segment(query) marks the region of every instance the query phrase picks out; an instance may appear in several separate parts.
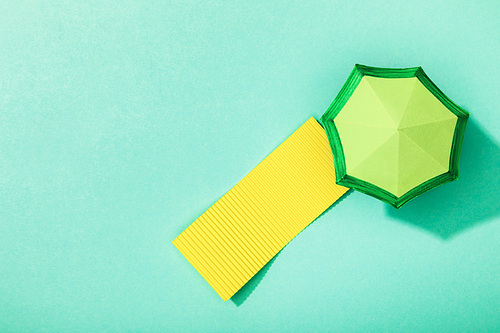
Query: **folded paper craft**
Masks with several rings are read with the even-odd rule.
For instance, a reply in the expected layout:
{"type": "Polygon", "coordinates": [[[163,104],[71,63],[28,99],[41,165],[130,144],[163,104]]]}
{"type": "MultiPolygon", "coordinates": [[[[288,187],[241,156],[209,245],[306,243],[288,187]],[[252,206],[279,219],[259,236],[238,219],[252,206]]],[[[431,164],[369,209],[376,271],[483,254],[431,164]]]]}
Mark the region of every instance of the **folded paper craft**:
{"type": "Polygon", "coordinates": [[[457,179],[461,147],[466,124],[469,114],[444,95],[419,67],[398,69],[372,67],[356,65],[343,87],[321,119],[324,128],[312,117],[235,186],[176,238],[173,243],[221,297],[226,301],[235,293],[289,242],[347,191],[349,187],[385,201],[397,208],[424,192],[444,183],[457,179]]]}
{"type": "Polygon", "coordinates": [[[376,197],[398,208],[422,193],[444,183],[457,179],[460,153],[465,127],[469,114],[454,103],[437,88],[420,67],[401,69],[378,68],[356,65],[350,76],[329,108],[321,118],[327,132],[335,159],[337,183],[376,197]]]}

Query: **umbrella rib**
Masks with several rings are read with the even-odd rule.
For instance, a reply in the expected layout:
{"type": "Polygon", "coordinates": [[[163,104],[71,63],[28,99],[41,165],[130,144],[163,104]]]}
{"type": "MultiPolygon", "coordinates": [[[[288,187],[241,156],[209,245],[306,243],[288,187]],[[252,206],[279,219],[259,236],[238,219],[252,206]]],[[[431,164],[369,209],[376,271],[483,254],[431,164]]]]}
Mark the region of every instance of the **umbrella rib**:
{"type": "Polygon", "coordinates": [[[404,129],[413,128],[422,126],[426,126],[430,124],[433,124],[441,122],[445,122],[449,121],[454,120],[456,121],[458,117],[457,117],[453,115],[454,117],[446,119],[442,119],[428,122],[426,123],[414,125],[402,127],[398,129],[404,129]]]}
{"type": "Polygon", "coordinates": [[[391,139],[393,135],[391,135],[382,142],[381,144],[368,154],[367,154],[365,159],[358,163],[350,172],[348,171],[347,173],[355,173],[356,169],[361,165],[370,157],[376,153],[379,149],[391,139]]]}
{"type": "MultiPolygon", "coordinates": [[[[411,99],[411,97],[415,91],[418,83],[420,83],[420,81],[416,80],[414,83],[414,85],[408,99],[404,108],[404,113],[406,113],[408,108],[409,103],[411,99]]],[[[401,127],[399,127],[403,118],[404,118],[404,114],[399,121],[398,125],[397,123],[398,129],[401,127]]]]}
{"type": "Polygon", "coordinates": [[[368,84],[376,97],[382,106],[388,117],[392,122],[394,124],[393,128],[397,128],[398,124],[396,124],[394,120],[387,110],[384,103],[382,101],[380,97],[377,93],[376,91],[371,84],[369,80],[367,80],[368,84]]]}
{"type": "Polygon", "coordinates": [[[398,132],[401,134],[402,134],[411,141],[422,151],[429,157],[441,166],[447,170],[444,172],[448,171],[448,166],[443,166],[438,160],[428,153],[427,152],[424,148],[409,136],[405,133],[401,131],[398,132]]]}

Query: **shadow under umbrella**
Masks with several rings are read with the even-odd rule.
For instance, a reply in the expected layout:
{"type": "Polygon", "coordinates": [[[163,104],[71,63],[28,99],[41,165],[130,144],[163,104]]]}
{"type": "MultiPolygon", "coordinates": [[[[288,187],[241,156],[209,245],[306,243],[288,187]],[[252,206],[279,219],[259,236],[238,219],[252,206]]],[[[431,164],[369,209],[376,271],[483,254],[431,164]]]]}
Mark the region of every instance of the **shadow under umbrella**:
{"type": "Polygon", "coordinates": [[[469,119],[466,130],[462,150],[459,174],[459,180],[443,185],[423,194],[405,205],[398,210],[388,205],[386,209],[390,217],[400,220],[426,230],[444,239],[449,239],[463,231],[488,221],[500,213],[500,148],[494,141],[485,134],[474,120],[469,119]]]}

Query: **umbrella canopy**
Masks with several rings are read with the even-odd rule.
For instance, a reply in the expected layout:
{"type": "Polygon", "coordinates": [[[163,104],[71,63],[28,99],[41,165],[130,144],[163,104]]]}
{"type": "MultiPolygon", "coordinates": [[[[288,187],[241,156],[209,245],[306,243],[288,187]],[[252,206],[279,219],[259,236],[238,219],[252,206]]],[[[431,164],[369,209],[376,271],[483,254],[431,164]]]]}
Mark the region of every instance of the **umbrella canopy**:
{"type": "Polygon", "coordinates": [[[430,189],[458,178],[458,170],[461,146],[466,124],[469,114],[454,103],[437,88],[420,67],[399,69],[379,68],[356,65],[336,98],[321,119],[326,131],[333,153],[336,171],[336,180],[339,185],[350,187],[380,199],[398,208],[413,198],[430,189]]]}

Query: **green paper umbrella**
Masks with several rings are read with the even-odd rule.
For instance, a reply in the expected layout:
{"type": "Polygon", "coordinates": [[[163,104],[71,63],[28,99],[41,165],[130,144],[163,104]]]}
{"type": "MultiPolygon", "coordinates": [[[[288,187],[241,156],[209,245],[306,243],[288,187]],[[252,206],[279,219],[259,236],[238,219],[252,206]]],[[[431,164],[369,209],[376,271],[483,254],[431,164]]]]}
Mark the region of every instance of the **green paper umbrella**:
{"type": "Polygon", "coordinates": [[[384,201],[397,208],[424,192],[437,186],[458,178],[458,168],[463,135],[469,114],[446,97],[428,77],[420,67],[399,69],[380,68],[356,65],[336,98],[321,119],[326,131],[333,152],[336,169],[336,180],[339,185],[350,187],[384,201]]]}

